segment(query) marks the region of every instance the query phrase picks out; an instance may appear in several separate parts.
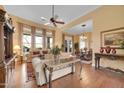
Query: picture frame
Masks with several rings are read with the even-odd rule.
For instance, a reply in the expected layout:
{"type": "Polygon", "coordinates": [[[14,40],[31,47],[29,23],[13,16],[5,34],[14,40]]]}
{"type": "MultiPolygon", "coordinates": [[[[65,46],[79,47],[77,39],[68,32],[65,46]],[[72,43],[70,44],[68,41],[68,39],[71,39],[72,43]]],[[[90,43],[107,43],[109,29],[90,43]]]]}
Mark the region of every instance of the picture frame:
{"type": "Polygon", "coordinates": [[[118,28],[105,31],[102,31],[101,34],[101,47],[105,47],[108,46],[113,47],[117,49],[124,49],[124,27],[120,28],[118,28]]]}

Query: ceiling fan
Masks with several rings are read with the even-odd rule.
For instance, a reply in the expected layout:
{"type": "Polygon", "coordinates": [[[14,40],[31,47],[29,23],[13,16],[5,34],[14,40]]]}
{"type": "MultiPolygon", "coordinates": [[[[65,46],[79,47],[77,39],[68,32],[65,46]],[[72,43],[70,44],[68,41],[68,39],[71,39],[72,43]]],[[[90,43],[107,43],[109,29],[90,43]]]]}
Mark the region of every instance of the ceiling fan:
{"type": "Polygon", "coordinates": [[[44,24],[47,25],[48,25],[52,23],[56,28],[57,26],[57,24],[65,24],[63,21],[59,20],[58,19],[59,16],[54,14],[54,5],[52,5],[52,17],[48,20],[46,19],[48,18],[42,17],[41,18],[42,21],[50,21],[46,23],[44,24]]]}

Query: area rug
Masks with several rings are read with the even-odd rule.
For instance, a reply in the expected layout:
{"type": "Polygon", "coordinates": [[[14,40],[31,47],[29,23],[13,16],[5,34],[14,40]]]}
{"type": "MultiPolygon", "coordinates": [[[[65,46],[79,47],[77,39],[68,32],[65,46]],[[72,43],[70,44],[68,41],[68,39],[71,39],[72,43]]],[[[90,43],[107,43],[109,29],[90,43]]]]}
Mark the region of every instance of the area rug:
{"type": "Polygon", "coordinates": [[[35,80],[35,76],[33,67],[32,62],[28,62],[26,63],[27,69],[26,67],[27,73],[27,78],[26,82],[30,81],[35,80]]]}

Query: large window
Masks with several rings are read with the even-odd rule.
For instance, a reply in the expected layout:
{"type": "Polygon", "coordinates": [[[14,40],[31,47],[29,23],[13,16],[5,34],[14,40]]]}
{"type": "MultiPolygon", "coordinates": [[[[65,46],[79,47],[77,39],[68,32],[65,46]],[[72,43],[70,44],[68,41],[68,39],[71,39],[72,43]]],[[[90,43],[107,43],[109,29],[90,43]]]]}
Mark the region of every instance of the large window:
{"type": "Polygon", "coordinates": [[[31,47],[31,28],[29,27],[25,27],[24,25],[23,30],[23,35],[22,39],[23,45],[23,52],[29,52],[31,47]]]}
{"type": "Polygon", "coordinates": [[[23,53],[25,54],[29,53],[30,49],[39,48],[37,49],[42,48],[46,48],[50,49],[53,48],[53,36],[52,32],[48,31],[50,32],[47,31],[45,34],[41,28],[32,27],[27,25],[23,24],[23,29],[22,27],[23,31],[22,40],[23,53]]]}
{"type": "Polygon", "coordinates": [[[25,34],[23,34],[23,52],[29,52],[31,47],[31,35],[25,34]]]}
{"type": "Polygon", "coordinates": [[[43,42],[43,37],[41,36],[35,36],[35,48],[43,48],[43,43],[42,40],[43,42]]]}
{"type": "Polygon", "coordinates": [[[43,41],[42,30],[38,29],[36,29],[35,36],[35,48],[43,48],[43,41]]]}

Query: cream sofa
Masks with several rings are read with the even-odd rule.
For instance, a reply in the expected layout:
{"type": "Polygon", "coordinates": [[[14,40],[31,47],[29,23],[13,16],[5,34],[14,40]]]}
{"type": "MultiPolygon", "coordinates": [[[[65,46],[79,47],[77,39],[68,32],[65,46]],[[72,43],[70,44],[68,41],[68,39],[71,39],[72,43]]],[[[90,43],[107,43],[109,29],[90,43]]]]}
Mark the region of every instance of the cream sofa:
{"type": "MultiPolygon", "coordinates": [[[[50,58],[51,60],[52,55],[49,55],[49,58],[48,56],[44,57],[46,58],[45,61],[40,59],[39,57],[34,57],[32,60],[33,67],[35,71],[35,73],[37,85],[41,85],[40,86],[46,83],[44,72],[43,67],[44,69],[44,61],[45,63],[48,59],[48,62],[50,58]]],[[[54,80],[68,74],[72,72],[72,70],[71,66],[66,66],[68,67],[65,67],[61,69],[54,71],[53,72],[52,76],[52,80],[54,80]]],[[[61,56],[64,56],[62,57],[66,56],[66,57],[71,55],[69,54],[71,53],[61,53],[61,56]]],[[[49,72],[50,71],[46,70],[47,79],[48,81],[48,76],[49,72]]],[[[74,66],[74,70],[75,72],[75,68],[74,66]]]]}

